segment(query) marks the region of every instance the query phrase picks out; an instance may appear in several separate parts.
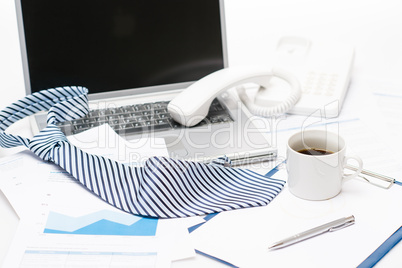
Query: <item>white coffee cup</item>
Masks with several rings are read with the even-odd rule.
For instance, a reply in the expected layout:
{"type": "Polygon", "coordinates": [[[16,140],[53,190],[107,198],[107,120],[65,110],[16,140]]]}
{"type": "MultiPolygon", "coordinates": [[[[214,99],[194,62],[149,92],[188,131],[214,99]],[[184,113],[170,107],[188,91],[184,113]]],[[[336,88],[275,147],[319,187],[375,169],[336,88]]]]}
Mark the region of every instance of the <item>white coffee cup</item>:
{"type": "Polygon", "coordinates": [[[325,200],[334,197],[340,193],[344,180],[356,177],[361,172],[363,164],[361,159],[357,156],[345,156],[346,144],[343,138],[337,134],[331,132],[320,130],[307,130],[297,133],[291,136],[288,141],[287,148],[287,158],[288,186],[291,193],[298,197],[308,200],[325,200]],[[347,163],[350,159],[354,159],[358,164],[357,170],[351,174],[344,174],[344,170],[347,163]],[[328,152],[330,154],[320,155],[310,155],[299,152],[304,149],[320,149],[328,152]]]}

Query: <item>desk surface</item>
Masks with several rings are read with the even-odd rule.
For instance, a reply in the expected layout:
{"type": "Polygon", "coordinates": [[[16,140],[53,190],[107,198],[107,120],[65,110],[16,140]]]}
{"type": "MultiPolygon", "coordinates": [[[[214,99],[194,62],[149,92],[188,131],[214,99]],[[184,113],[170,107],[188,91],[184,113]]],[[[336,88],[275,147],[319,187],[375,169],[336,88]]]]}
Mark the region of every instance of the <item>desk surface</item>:
{"type": "MultiPolygon", "coordinates": [[[[314,0],[307,3],[294,0],[271,2],[273,1],[255,0],[248,1],[232,0],[225,2],[226,12],[229,61],[230,65],[251,64],[264,64],[270,60],[269,53],[275,46],[277,38],[282,35],[297,35],[318,38],[342,40],[354,44],[356,48],[356,56],[352,81],[365,80],[388,81],[401,85],[402,81],[400,74],[402,67],[402,35],[399,34],[402,23],[400,12],[402,4],[397,0],[351,1],[347,0],[335,1],[324,1],[314,0]]],[[[0,109],[25,95],[24,82],[23,77],[15,11],[15,4],[13,0],[2,0],[0,4],[0,33],[2,41],[0,43],[0,78],[1,88],[0,109]]],[[[2,218],[0,225],[0,264],[15,233],[18,218],[3,195],[0,191],[0,214],[2,218]]],[[[173,263],[172,267],[225,267],[217,262],[198,255],[196,258],[173,263]]],[[[8,150],[0,148],[0,157],[9,155],[19,150],[8,150]]],[[[23,123],[19,130],[25,133],[29,132],[27,123],[23,123]]],[[[397,148],[401,147],[397,140],[389,141],[397,148]]],[[[401,264],[401,255],[402,246],[398,246],[399,260],[401,264]]],[[[397,254],[390,251],[395,261],[397,254]]],[[[376,121],[377,125],[382,126],[384,122],[376,121]]],[[[379,199],[379,207],[374,209],[381,209],[382,204],[379,199]]],[[[359,90],[357,85],[350,90],[359,90]]],[[[348,98],[354,92],[349,92],[348,98]]],[[[395,230],[388,230],[390,234],[395,230]]]]}

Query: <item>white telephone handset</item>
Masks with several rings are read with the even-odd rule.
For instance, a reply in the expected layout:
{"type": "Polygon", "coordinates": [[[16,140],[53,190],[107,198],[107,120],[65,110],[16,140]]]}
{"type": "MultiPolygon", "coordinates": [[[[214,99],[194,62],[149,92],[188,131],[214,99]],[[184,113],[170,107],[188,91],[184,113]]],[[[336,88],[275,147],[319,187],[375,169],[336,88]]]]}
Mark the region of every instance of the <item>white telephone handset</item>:
{"type": "Polygon", "coordinates": [[[193,126],[202,120],[207,114],[212,100],[221,93],[229,88],[252,82],[261,86],[254,99],[250,101],[243,85],[237,88],[239,96],[251,112],[256,115],[269,116],[286,112],[302,115],[324,116],[328,118],[338,116],[341,107],[349,84],[354,55],[354,49],[351,45],[335,42],[312,42],[308,39],[302,37],[286,36],[279,40],[273,61],[275,68],[271,70],[257,67],[232,67],[218,71],[207,76],[192,85],[170,102],[168,110],[176,121],[187,126],[193,126]],[[290,96],[287,90],[282,89],[283,79],[290,85],[292,90],[290,96]],[[274,76],[282,79],[270,80],[274,76]]]}
{"type": "Polygon", "coordinates": [[[289,83],[291,88],[291,93],[282,103],[269,107],[262,107],[254,105],[248,98],[243,88],[239,88],[239,96],[252,113],[259,114],[266,116],[285,112],[291,108],[298,100],[301,94],[301,90],[297,78],[290,73],[283,70],[277,69],[268,70],[267,68],[259,67],[231,67],[222,69],[204,77],[190,86],[173,99],[168,106],[168,110],[175,121],[187,126],[194,126],[206,117],[210,106],[214,98],[230,88],[238,86],[247,83],[254,83],[259,85],[264,88],[268,87],[269,80],[273,77],[277,77],[282,79],[289,83]]]}

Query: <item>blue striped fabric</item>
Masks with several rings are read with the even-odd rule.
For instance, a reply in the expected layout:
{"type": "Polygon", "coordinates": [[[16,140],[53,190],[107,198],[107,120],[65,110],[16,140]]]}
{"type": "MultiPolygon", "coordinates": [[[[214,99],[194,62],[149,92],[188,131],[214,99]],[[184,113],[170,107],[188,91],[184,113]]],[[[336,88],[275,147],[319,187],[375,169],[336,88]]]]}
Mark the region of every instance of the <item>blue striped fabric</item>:
{"type": "Polygon", "coordinates": [[[56,125],[56,123],[81,117],[88,112],[87,88],[82,87],[65,87],[45,90],[30,95],[6,108],[0,112],[0,146],[7,148],[23,145],[28,148],[42,159],[56,164],[63,168],[84,186],[105,201],[114,206],[127,212],[138,215],[163,218],[170,218],[200,215],[236,209],[266,205],[282,190],[285,182],[263,176],[247,169],[231,168],[229,159],[225,157],[220,158],[207,165],[207,164],[162,157],[152,157],[148,159],[143,167],[131,167],[104,157],[88,154],[69,143],[65,136],[56,125]],[[18,120],[37,112],[48,110],[47,127],[31,139],[9,134],[4,132],[10,125],[18,120]]]}

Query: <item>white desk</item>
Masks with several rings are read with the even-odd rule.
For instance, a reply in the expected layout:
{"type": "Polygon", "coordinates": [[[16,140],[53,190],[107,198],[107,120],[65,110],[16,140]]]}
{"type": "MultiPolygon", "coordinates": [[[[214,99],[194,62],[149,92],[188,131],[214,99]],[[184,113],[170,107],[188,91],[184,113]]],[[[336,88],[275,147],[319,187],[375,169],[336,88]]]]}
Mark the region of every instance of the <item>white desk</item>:
{"type": "MultiPolygon", "coordinates": [[[[269,61],[269,51],[273,51],[277,37],[289,34],[311,37],[328,38],[347,41],[356,45],[356,52],[354,77],[369,77],[377,79],[391,79],[401,83],[402,59],[402,36],[400,32],[402,25],[402,19],[400,12],[402,5],[399,0],[352,1],[348,0],[334,1],[299,1],[295,0],[277,1],[253,0],[247,1],[231,0],[226,2],[226,11],[229,59],[230,65],[245,64],[260,64],[269,61]]],[[[0,5],[0,90],[1,94],[0,103],[0,109],[25,95],[14,2],[13,0],[1,0],[0,5]]],[[[18,219],[2,193],[0,193],[0,264],[4,257],[15,232],[18,219]]],[[[197,255],[198,258],[174,263],[173,267],[226,267],[221,264],[197,255]]],[[[29,130],[25,121],[16,131],[22,131],[24,135],[29,135],[29,130]]],[[[0,148],[0,157],[12,154],[19,149],[8,150],[0,148]]],[[[399,246],[399,264],[401,256],[399,246]]]]}

